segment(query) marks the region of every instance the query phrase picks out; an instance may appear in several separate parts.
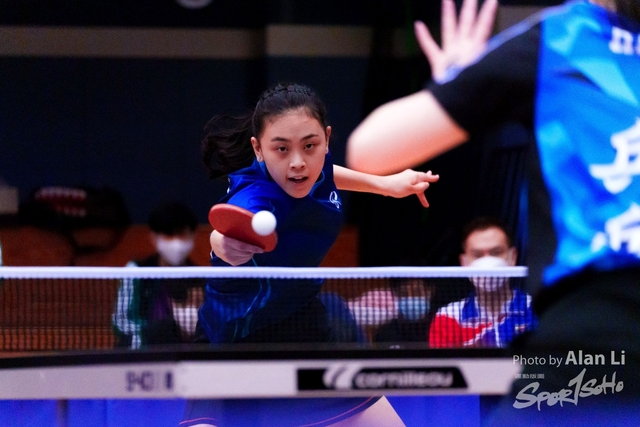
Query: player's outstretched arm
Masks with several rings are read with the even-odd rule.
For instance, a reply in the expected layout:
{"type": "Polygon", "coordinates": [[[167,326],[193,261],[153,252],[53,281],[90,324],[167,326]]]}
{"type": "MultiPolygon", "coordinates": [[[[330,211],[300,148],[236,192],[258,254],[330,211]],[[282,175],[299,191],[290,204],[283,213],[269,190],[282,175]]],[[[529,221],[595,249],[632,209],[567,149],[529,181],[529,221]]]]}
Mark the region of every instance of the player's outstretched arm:
{"type": "Polygon", "coordinates": [[[453,0],[442,0],[441,37],[442,47],[438,46],[425,24],[419,20],[415,22],[414,27],[416,38],[422,50],[430,64],[433,78],[437,81],[443,78],[448,68],[452,66],[464,67],[474,61],[485,49],[487,41],[491,35],[498,5],[498,0],[486,0],[478,13],[477,6],[477,0],[464,0],[459,19],[456,18],[456,8],[453,0]]]}
{"type": "Polygon", "coordinates": [[[429,188],[430,184],[439,181],[439,175],[434,175],[431,171],[425,172],[414,171],[409,169],[399,173],[385,176],[374,175],[360,172],[339,166],[334,165],[334,180],[338,189],[352,191],[373,193],[397,198],[401,198],[416,194],[424,208],[430,206],[429,205],[424,193],[429,188]]]}
{"type": "Polygon", "coordinates": [[[213,253],[224,261],[233,266],[241,265],[247,262],[252,258],[254,254],[264,252],[262,248],[225,236],[214,229],[210,236],[210,242],[213,253]]]}

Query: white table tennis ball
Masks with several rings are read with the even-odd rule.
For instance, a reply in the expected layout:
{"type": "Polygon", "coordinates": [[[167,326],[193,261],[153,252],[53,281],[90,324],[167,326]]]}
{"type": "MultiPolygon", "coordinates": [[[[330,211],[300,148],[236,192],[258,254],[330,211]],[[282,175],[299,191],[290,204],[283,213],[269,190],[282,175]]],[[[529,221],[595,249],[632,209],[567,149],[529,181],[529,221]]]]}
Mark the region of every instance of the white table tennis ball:
{"type": "Polygon", "coordinates": [[[264,210],[256,213],[253,217],[251,223],[253,229],[257,234],[262,236],[266,236],[270,234],[275,230],[277,223],[275,216],[269,211],[264,210]]]}

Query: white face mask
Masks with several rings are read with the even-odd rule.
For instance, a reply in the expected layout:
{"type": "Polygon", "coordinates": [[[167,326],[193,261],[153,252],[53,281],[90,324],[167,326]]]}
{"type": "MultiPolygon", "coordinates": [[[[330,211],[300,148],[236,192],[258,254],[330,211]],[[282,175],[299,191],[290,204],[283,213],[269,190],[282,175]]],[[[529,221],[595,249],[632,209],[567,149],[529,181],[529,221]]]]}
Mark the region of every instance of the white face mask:
{"type": "MultiPolygon", "coordinates": [[[[482,277],[471,277],[471,280],[477,289],[489,292],[497,290],[503,287],[509,279],[505,277],[492,277],[484,276],[482,277]]],[[[471,262],[467,267],[492,269],[495,268],[508,267],[509,265],[506,260],[500,257],[488,256],[478,258],[471,262]]]]}
{"type": "Polygon", "coordinates": [[[176,238],[168,239],[161,237],[157,238],[156,248],[161,257],[171,265],[176,266],[180,265],[184,262],[194,246],[194,242],[192,239],[186,240],[176,238]]]}

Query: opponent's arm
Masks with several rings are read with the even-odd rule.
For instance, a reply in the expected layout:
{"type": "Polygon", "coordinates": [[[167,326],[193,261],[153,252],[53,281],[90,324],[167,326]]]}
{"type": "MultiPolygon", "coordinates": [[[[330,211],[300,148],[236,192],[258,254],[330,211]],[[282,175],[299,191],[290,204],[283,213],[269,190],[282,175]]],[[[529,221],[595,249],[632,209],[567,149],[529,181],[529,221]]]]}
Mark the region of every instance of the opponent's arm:
{"type": "Polygon", "coordinates": [[[358,126],[350,136],[347,143],[347,164],[352,169],[373,174],[389,174],[419,165],[461,144],[469,138],[467,132],[458,125],[453,120],[441,106],[432,94],[426,90],[392,101],[377,108],[358,126]]]}
{"type": "MultiPolygon", "coordinates": [[[[468,139],[468,133],[456,123],[441,106],[433,95],[424,90],[383,105],[372,112],[356,129],[349,138],[347,148],[347,164],[354,169],[375,174],[385,174],[402,170],[422,163],[459,145],[468,139]]],[[[455,17],[455,6],[452,0],[443,0],[442,33],[443,47],[439,48],[422,22],[416,22],[415,27],[416,37],[424,53],[431,65],[434,78],[438,80],[443,77],[450,66],[463,67],[474,61],[484,50],[492,29],[497,6],[497,0],[486,0],[478,13],[476,0],[464,0],[459,19],[455,17]]]]}
{"type": "Polygon", "coordinates": [[[370,174],[356,171],[336,165],[334,165],[334,180],[337,188],[343,190],[372,193],[399,198],[406,197],[415,194],[419,199],[421,203],[424,207],[428,207],[429,205],[424,193],[430,184],[439,180],[439,175],[433,175],[431,171],[426,172],[421,172],[410,170],[406,170],[396,174],[384,176],[370,174]]]}

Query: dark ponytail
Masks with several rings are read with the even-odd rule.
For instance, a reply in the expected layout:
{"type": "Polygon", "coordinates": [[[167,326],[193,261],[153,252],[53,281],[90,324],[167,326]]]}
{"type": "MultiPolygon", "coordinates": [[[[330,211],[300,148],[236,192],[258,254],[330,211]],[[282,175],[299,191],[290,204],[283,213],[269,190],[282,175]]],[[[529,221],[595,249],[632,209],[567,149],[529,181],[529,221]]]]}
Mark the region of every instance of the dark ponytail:
{"type": "Polygon", "coordinates": [[[250,166],[255,159],[255,155],[250,141],[252,136],[258,138],[262,135],[266,121],[274,117],[299,108],[305,108],[310,116],[316,119],[322,127],[326,129],[326,107],[319,97],[309,88],[303,85],[279,83],[263,93],[258,101],[254,110],[242,116],[234,116],[222,115],[213,117],[206,125],[201,143],[202,158],[211,178],[215,178],[226,175],[237,170],[250,166]]]}
{"type": "Polygon", "coordinates": [[[248,113],[242,116],[235,116],[221,115],[215,116],[205,125],[203,138],[201,142],[202,159],[209,173],[209,178],[217,178],[251,165],[255,157],[250,140],[253,134],[251,123],[253,113],[248,113]]]}
{"type": "Polygon", "coordinates": [[[640,24],[640,0],[615,0],[616,8],[617,13],[628,18],[640,24]]]}

